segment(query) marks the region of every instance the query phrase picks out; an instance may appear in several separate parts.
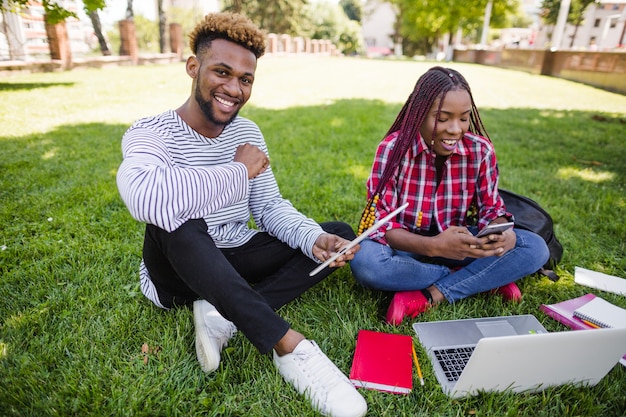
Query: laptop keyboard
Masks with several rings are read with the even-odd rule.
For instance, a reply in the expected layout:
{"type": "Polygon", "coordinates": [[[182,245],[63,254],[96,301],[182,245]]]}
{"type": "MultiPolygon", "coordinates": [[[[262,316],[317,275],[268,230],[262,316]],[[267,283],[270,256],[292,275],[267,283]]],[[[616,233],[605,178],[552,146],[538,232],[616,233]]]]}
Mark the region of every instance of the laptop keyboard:
{"type": "Polygon", "coordinates": [[[474,350],[475,346],[461,346],[463,347],[458,347],[438,349],[434,349],[433,351],[442,368],[449,382],[453,382],[457,381],[474,350]]]}

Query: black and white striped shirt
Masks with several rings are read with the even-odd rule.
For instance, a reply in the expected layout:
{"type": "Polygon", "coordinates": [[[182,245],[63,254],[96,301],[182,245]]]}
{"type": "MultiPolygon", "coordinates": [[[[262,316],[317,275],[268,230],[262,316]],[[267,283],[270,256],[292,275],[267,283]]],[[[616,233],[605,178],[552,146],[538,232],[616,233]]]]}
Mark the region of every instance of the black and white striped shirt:
{"type": "Polygon", "coordinates": [[[184,122],[173,109],[159,115],[138,120],[126,132],[122,141],[123,161],[117,173],[117,183],[122,198],[134,218],[143,222],[153,224],[168,231],[173,231],[189,219],[204,218],[207,224],[209,234],[220,248],[237,247],[247,242],[258,231],[249,227],[250,215],[259,230],[268,232],[293,248],[300,248],[310,259],[316,259],[312,252],[313,244],[324,231],[315,221],[298,212],[289,201],[282,197],[271,168],[252,180],[248,179],[246,166],[233,160],[237,146],[247,143],[257,146],[267,154],[268,150],[261,131],[253,121],[237,116],[216,139],[200,135],[184,122]]]}

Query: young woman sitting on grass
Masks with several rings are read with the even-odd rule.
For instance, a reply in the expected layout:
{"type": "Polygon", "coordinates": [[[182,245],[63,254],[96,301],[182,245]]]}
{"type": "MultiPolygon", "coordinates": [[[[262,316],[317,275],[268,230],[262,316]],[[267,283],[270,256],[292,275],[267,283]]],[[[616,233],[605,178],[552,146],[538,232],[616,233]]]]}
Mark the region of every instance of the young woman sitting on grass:
{"type": "Polygon", "coordinates": [[[415,317],[432,306],[445,301],[452,303],[477,293],[494,290],[508,300],[517,300],[522,297],[515,281],[538,270],[548,260],[549,252],[543,238],[531,232],[511,228],[502,233],[476,237],[477,232],[490,224],[514,221],[498,192],[499,173],[494,148],[485,129],[465,78],[456,70],[434,66],[420,77],[397,117],[378,147],[367,184],[368,200],[361,222],[361,231],[408,201],[409,207],[362,242],[360,250],[351,262],[351,269],[358,282],[368,288],[396,292],[385,316],[388,323],[398,326],[406,316],[415,317]]]}

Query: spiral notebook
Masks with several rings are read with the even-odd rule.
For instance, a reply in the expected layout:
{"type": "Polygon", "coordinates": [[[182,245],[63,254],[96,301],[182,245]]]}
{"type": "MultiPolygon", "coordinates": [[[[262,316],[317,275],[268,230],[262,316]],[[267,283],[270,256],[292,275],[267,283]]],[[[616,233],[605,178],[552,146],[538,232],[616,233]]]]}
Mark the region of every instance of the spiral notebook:
{"type": "Polygon", "coordinates": [[[595,297],[590,301],[574,310],[574,316],[588,322],[604,328],[626,328],[626,310],[609,302],[604,299],[599,297],[595,297]]]}

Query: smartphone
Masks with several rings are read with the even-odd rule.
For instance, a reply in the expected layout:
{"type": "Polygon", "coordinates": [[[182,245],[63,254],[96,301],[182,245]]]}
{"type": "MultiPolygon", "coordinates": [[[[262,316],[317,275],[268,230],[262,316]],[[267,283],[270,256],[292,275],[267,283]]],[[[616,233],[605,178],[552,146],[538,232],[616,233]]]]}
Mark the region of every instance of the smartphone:
{"type": "Polygon", "coordinates": [[[514,222],[509,222],[505,223],[491,224],[481,230],[475,237],[482,237],[486,236],[490,234],[500,234],[514,226],[514,222]]]}

